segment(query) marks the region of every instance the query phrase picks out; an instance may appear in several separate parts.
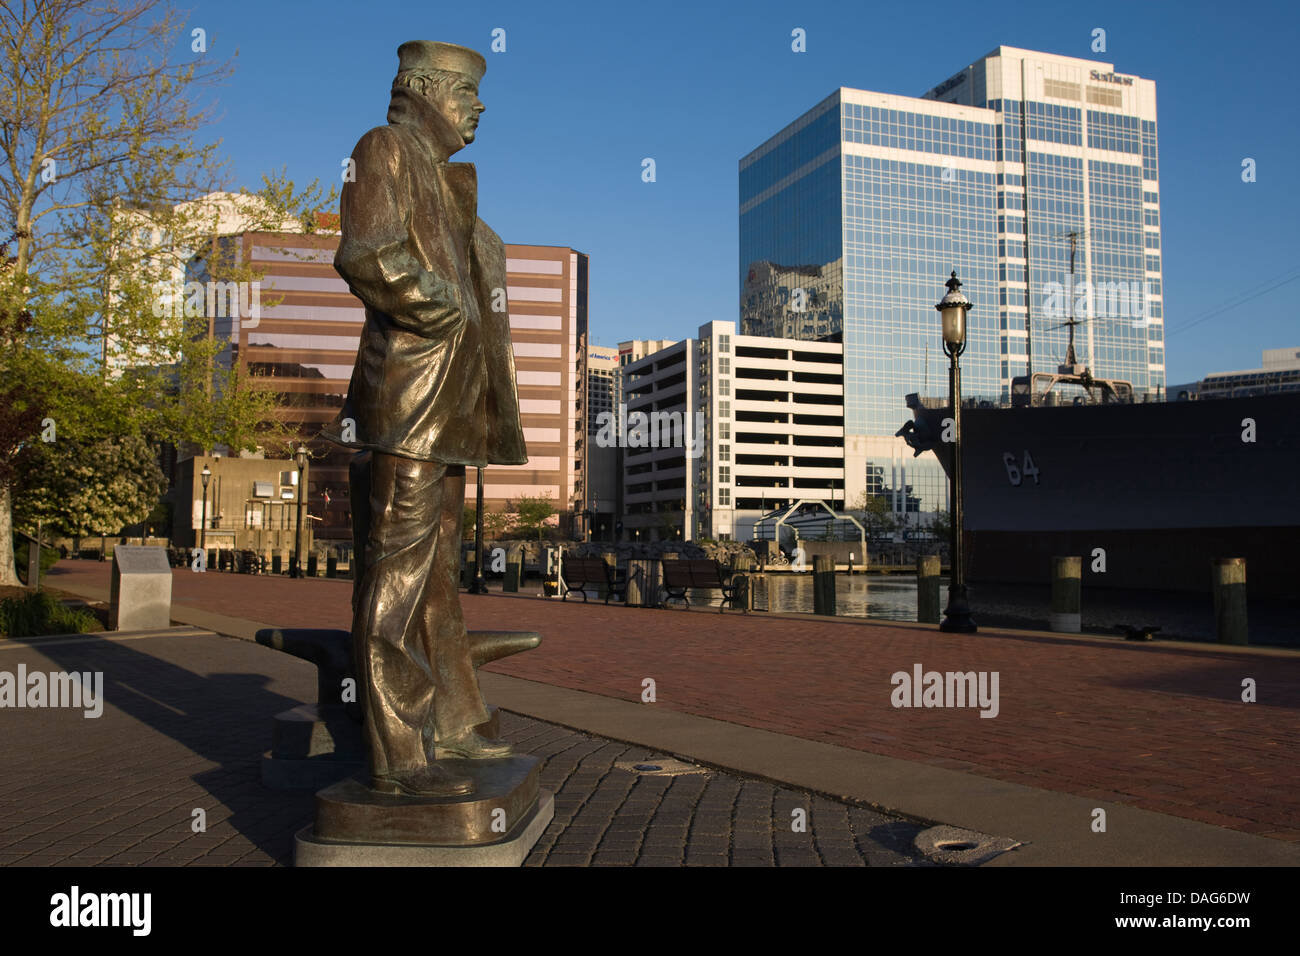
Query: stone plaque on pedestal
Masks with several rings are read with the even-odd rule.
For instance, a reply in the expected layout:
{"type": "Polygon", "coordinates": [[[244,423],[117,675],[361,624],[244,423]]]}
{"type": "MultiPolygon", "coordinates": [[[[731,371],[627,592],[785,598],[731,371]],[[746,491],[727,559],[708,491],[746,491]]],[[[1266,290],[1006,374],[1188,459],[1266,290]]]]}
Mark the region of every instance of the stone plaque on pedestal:
{"type": "Polygon", "coordinates": [[[170,614],[172,571],[164,547],[119,545],[114,549],[111,594],[110,628],[114,630],[132,630],[170,627],[170,614]]]}

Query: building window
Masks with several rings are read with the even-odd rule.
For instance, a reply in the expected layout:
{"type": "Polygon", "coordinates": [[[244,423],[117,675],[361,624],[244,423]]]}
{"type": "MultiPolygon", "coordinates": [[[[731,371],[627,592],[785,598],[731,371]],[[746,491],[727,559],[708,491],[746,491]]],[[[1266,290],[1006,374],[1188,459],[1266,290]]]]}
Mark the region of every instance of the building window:
{"type": "Polygon", "coordinates": [[[729,440],[731,436],[730,431],[730,426],[729,422],[720,422],[718,425],[718,437],[722,440],[729,440]]]}
{"type": "Polygon", "coordinates": [[[720,418],[726,418],[730,416],[730,401],[720,401],[718,404],[718,413],[720,418]]]}
{"type": "Polygon", "coordinates": [[[730,390],[729,379],[719,379],[718,388],[718,394],[721,396],[730,396],[730,390]]]}
{"type": "Polygon", "coordinates": [[[729,506],[731,501],[730,496],[730,489],[726,487],[723,487],[718,489],[718,501],[720,506],[729,506]]]}
{"type": "Polygon", "coordinates": [[[730,461],[730,446],[725,444],[723,445],[719,445],[718,456],[718,461],[730,461]]]}
{"type": "Polygon", "coordinates": [[[730,336],[727,334],[721,334],[719,337],[718,351],[721,353],[730,353],[730,336]]]}
{"type": "Polygon", "coordinates": [[[723,466],[719,466],[718,473],[718,480],[720,485],[730,484],[730,468],[727,464],[723,466]]]}
{"type": "Polygon", "coordinates": [[[718,368],[719,374],[725,375],[730,373],[730,360],[729,356],[721,356],[718,360],[718,368]]]}

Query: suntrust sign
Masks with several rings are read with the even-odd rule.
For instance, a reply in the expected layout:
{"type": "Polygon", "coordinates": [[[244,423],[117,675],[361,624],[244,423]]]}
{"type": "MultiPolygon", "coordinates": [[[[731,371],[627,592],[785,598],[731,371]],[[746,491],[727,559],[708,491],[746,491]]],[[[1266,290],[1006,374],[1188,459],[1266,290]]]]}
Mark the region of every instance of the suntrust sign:
{"type": "Polygon", "coordinates": [[[929,95],[936,98],[943,95],[957,86],[965,82],[967,73],[965,71],[952,77],[933,89],[929,95]]]}
{"type": "Polygon", "coordinates": [[[1132,86],[1134,78],[1130,76],[1125,76],[1117,74],[1113,72],[1108,73],[1104,73],[1094,70],[1090,72],[1091,79],[1099,81],[1123,85],[1132,86]]]}

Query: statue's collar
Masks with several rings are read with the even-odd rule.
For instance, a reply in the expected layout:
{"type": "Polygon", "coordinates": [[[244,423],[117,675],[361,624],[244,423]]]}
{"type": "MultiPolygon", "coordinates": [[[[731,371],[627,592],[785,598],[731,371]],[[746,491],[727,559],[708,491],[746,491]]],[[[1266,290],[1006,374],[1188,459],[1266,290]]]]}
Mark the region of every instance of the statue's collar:
{"type": "Polygon", "coordinates": [[[400,125],[410,130],[424,145],[434,163],[447,163],[451,155],[463,148],[466,144],[449,120],[427,99],[408,88],[399,86],[392,90],[387,120],[391,124],[400,125]]]}

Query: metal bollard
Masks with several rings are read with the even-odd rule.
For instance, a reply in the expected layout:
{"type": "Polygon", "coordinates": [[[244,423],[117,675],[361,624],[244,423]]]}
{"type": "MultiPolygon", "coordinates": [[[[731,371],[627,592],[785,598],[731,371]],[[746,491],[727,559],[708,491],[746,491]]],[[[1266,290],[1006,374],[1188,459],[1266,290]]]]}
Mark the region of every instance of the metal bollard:
{"type": "Polygon", "coordinates": [[[338,558],[332,555],[327,557],[326,564],[326,578],[336,578],[338,569],[338,558]]]}
{"type": "Polygon", "coordinates": [[[462,568],[462,587],[469,589],[473,584],[476,578],[476,549],[470,548],[466,553],[462,568]]]}
{"type": "Polygon", "coordinates": [[[752,610],[753,605],[750,573],[741,572],[733,575],[730,582],[734,586],[733,597],[730,606],[743,612],[752,610]]]}
{"type": "Polygon", "coordinates": [[[1217,641],[1221,643],[1244,645],[1248,644],[1246,573],[1246,561],[1242,558],[1221,558],[1213,560],[1212,569],[1212,585],[1217,641]]]}
{"type": "Polygon", "coordinates": [[[1078,556],[1052,557],[1051,600],[1051,609],[1049,617],[1049,629],[1056,632],[1077,633],[1081,632],[1081,578],[1082,558],[1078,556]]]}
{"type": "MultiPolygon", "coordinates": [[[[602,551],[601,556],[601,560],[612,570],[616,571],[617,567],[617,556],[616,552],[610,551],[602,551]]],[[[606,599],[609,595],[610,588],[607,582],[603,580],[599,583],[598,592],[598,597],[602,600],[606,599]]]]}
{"type": "Polygon", "coordinates": [[[309,553],[307,561],[307,577],[316,578],[318,573],[318,556],[314,553],[309,553]]]}
{"type": "Polygon", "coordinates": [[[940,589],[941,557],[936,555],[918,557],[917,564],[917,623],[938,623],[940,619],[940,589]]]}
{"type": "Polygon", "coordinates": [[[26,586],[30,591],[40,591],[40,549],[39,538],[34,538],[29,541],[26,586]]]}
{"type": "Polygon", "coordinates": [[[836,614],[835,571],[834,558],[830,555],[815,555],[814,560],[813,574],[814,600],[814,613],[822,615],[834,616],[836,614]]]}
{"type": "Polygon", "coordinates": [[[503,593],[517,593],[520,587],[523,564],[523,547],[516,544],[511,546],[507,554],[507,559],[503,582],[503,593]]]}

